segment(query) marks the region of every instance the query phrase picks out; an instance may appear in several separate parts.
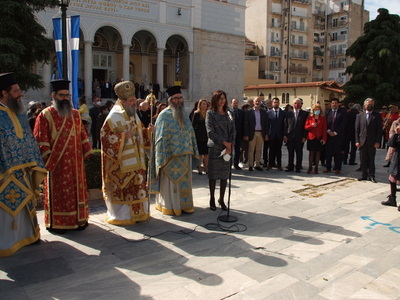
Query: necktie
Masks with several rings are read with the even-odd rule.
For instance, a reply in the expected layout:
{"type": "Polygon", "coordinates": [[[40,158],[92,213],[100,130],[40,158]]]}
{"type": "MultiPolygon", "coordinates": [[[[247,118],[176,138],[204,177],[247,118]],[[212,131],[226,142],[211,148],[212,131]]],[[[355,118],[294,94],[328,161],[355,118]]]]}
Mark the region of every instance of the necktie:
{"type": "Polygon", "coordinates": [[[278,112],[279,111],[275,110],[275,117],[277,120],[278,116],[278,112]]]}
{"type": "Polygon", "coordinates": [[[238,111],[236,108],[234,111],[235,115],[235,119],[239,118],[238,117],[238,111]]]}
{"type": "Polygon", "coordinates": [[[336,110],[333,111],[332,122],[331,131],[334,131],[334,124],[336,116],[336,110]]]}
{"type": "Polygon", "coordinates": [[[369,124],[371,115],[370,114],[372,113],[368,112],[367,115],[366,122],[367,120],[367,126],[369,124]]]}
{"type": "Polygon", "coordinates": [[[298,117],[299,112],[297,110],[295,113],[295,123],[297,123],[298,117]]]}

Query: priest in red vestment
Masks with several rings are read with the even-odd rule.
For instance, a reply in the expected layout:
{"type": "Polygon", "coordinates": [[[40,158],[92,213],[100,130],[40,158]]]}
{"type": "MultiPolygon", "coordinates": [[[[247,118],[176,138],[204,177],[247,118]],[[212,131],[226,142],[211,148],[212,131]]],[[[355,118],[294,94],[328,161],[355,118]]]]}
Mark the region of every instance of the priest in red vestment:
{"type": "Polygon", "coordinates": [[[62,234],[71,229],[82,230],[86,228],[89,216],[88,207],[88,194],[84,159],[88,158],[92,152],[89,140],[78,111],[72,108],[69,90],[69,80],[57,80],[51,82],[53,90],[52,95],[52,106],[43,110],[37,117],[34,130],[34,135],[39,147],[48,172],[47,177],[44,182],[44,204],[46,229],[54,233],[62,234]]]}

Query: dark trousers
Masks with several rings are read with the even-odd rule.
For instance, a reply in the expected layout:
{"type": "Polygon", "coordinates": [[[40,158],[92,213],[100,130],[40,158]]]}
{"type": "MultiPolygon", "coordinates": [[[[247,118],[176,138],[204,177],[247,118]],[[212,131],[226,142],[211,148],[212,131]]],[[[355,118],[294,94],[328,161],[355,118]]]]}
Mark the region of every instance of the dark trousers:
{"type": "Polygon", "coordinates": [[[295,139],[292,140],[287,142],[288,156],[288,166],[290,170],[293,170],[295,166],[297,171],[301,169],[303,154],[303,149],[304,143],[300,141],[296,141],[295,139]],[[296,164],[294,167],[294,156],[296,153],[296,164]]]}
{"type": "Polygon", "coordinates": [[[346,137],[344,143],[343,147],[344,153],[343,161],[346,163],[349,156],[349,161],[348,161],[350,164],[355,163],[356,158],[356,154],[357,148],[355,144],[355,136],[351,136],[353,137],[346,137]],[[350,153],[350,157],[349,155],[350,153]]]}
{"type": "Polygon", "coordinates": [[[263,148],[263,155],[264,167],[267,167],[268,163],[268,157],[269,143],[269,139],[268,141],[264,141],[263,148]]]}
{"type": "Polygon", "coordinates": [[[326,169],[331,170],[332,168],[332,156],[334,159],[335,169],[337,170],[341,170],[342,160],[342,155],[341,153],[344,140],[344,139],[337,136],[332,137],[328,135],[327,141],[325,146],[326,152],[326,169]]]}
{"type": "Polygon", "coordinates": [[[360,146],[361,156],[361,163],[362,177],[367,178],[372,176],[373,178],[375,175],[375,162],[376,148],[370,145],[366,145],[368,144],[366,142],[361,148],[360,146]]]}
{"type": "Polygon", "coordinates": [[[281,140],[277,138],[272,138],[274,139],[269,140],[269,163],[267,163],[271,166],[281,166],[282,164],[281,160],[282,156],[282,146],[283,140],[281,140]],[[276,165],[275,163],[276,161],[276,165]]]}
{"type": "Polygon", "coordinates": [[[242,137],[239,138],[235,140],[234,153],[234,166],[238,166],[240,157],[241,149],[241,147],[242,137]]]}

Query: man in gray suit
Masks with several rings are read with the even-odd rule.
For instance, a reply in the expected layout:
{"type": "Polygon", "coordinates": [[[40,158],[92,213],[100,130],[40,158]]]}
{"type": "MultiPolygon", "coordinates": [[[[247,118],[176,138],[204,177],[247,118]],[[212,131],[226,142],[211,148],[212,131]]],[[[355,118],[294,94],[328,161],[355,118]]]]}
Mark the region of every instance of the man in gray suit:
{"type": "Polygon", "coordinates": [[[382,131],[382,119],[380,113],[374,111],[374,100],[371,98],[367,98],[364,102],[364,112],[357,115],[356,120],[356,145],[361,151],[361,164],[362,176],[357,180],[367,180],[369,175],[369,180],[376,183],[375,176],[375,160],[376,148],[380,148],[380,143],[382,131]]]}

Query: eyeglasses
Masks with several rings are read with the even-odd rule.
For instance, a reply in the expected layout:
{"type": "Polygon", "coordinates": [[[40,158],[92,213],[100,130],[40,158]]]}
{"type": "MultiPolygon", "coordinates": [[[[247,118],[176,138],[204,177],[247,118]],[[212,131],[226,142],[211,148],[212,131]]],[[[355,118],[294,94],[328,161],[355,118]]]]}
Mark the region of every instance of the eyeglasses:
{"type": "Polygon", "coordinates": [[[59,93],[57,95],[61,97],[62,98],[70,98],[71,96],[71,94],[67,94],[59,93]]]}
{"type": "Polygon", "coordinates": [[[183,96],[179,96],[181,97],[174,97],[171,99],[176,100],[183,100],[183,96]]]}

